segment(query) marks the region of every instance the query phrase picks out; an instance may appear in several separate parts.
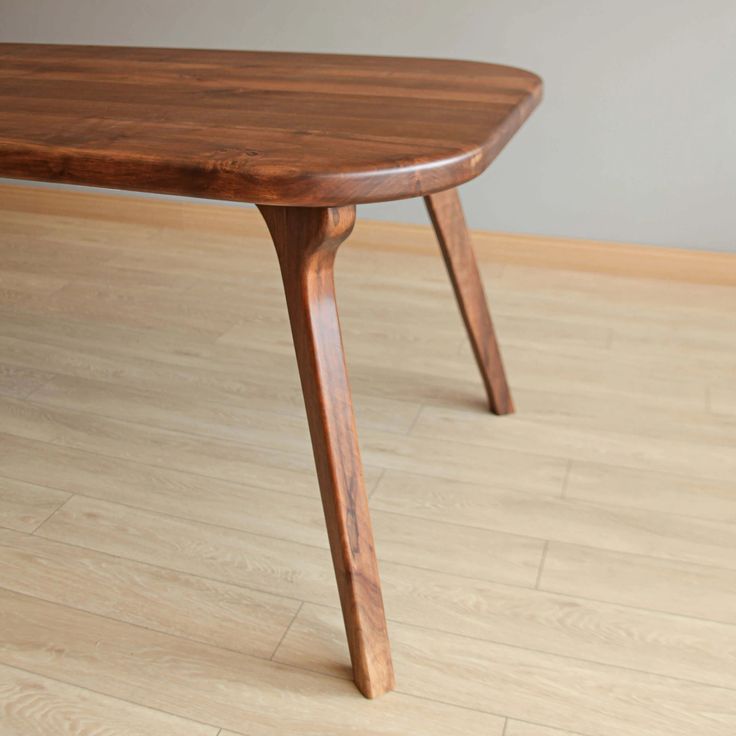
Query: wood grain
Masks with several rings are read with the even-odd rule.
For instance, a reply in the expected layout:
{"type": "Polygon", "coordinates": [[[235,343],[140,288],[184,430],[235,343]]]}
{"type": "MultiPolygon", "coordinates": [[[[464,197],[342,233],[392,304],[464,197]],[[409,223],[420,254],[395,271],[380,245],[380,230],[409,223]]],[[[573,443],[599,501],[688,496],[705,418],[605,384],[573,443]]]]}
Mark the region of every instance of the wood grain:
{"type": "MultiPolygon", "coordinates": [[[[569,659],[504,645],[494,644],[463,636],[440,633],[412,625],[396,624],[391,627],[398,683],[421,696],[494,713],[503,712],[511,718],[526,719],[565,730],[573,729],[598,736],[616,736],[635,728],[653,736],[668,736],[702,730],[712,736],[730,736],[736,723],[736,703],[731,690],[630,671],[623,681],[617,669],[579,659],[569,659]]],[[[301,610],[276,655],[276,660],[315,671],[337,673],[335,665],[344,665],[345,653],[338,644],[339,617],[334,609],[307,604],[301,610]]]]}
{"type": "MultiPolygon", "coordinates": [[[[323,513],[315,487],[304,495],[236,483],[169,470],[154,468],[0,434],[5,462],[2,472],[28,476],[27,464],[36,457],[34,476],[58,487],[72,489],[76,494],[189,520],[320,547],[327,547],[323,513]]],[[[544,544],[538,540],[486,529],[471,529],[374,509],[372,517],[378,543],[377,556],[382,560],[516,584],[533,584],[544,544]],[[463,560],[463,550],[475,553],[463,560]],[[459,554],[446,554],[452,549],[459,554]]],[[[21,509],[27,509],[31,501],[24,495],[21,509]]],[[[27,484],[19,484],[18,493],[25,492],[27,484]]]]}
{"type": "Polygon", "coordinates": [[[582,595],[625,605],[683,615],[732,624],[736,623],[736,589],[734,585],[734,569],[701,565],[674,560],[666,560],[566,544],[550,543],[540,583],[541,589],[573,595],[582,595]]]}
{"type": "Polygon", "coordinates": [[[182,639],[9,592],[0,590],[0,628],[5,634],[0,645],[0,663],[29,668],[37,674],[87,688],[202,723],[209,723],[250,736],[274,736],[286,730],[308,736],[340,736],[350,730],[371,736],[404,736],[422,722],[422,733],[442,735],[457,729],[471,736],[501,736],[504,720],[500,717],[398,693],[370,702],[356,696],[352,682],[307,672],[265,660],[182,639]]]}
{"type": "Polygon", "coordinates": [[[498,450],[505,447],[511,450],[520,447],[514,437],[517,432],[524,436],[540,454],[554,456],[564,455],[574,460],[597,462],[638,469],[697,476],[722,481],[731,481],[736,473],[736,455],[733,451],[733,441],[725,431],[720,438],[665,437],[651,433],[647,436],[614,428],[595,430],[566,421],[558,421],[555,433],[549,432],[549,426],[524,416],[514,417],[514,421],[504,422],[503,431],[491,423],[483,422],[479,415],[473,415],[450,408],[424,408],[411,433],[434,440],[441,437],[498,450]]]}
{"type": "Polygon", "coordinates": [[[0,172],[1,176],[280,205],[330,206],[413,197],[455,186],[483,172],[541,99],[541,81],[535,74],[514,68],[474,62],[341,55],[82,46],[62,46],[0,43],[0,172]]]}
{"type": "Polygon", "coordinates": [[[70,497],[70,494],[62,491],[4,477],[0,477],[0,526],[15,530],[31,532],[36,528],[70,497]]]}
{"type": "Polygon", "coordinates": [[[485,386],[491,411],[500,415],[513,413],[514,408],[481,279],[477,266],[457,191],[453,189],[426,196],[425,202],[433,224],[480,372],[485,386]]]}
{"type": "MultiPolygon", "coordinates": [[[[663,616],[655,612],[586,600],[583,591],[571,596],[535,591],[536,575],[523,586],[492,581],[494,549],[473,548],[479,561],[465,570],[463,561],[468,554],[458,542],[462,532],[473,538],[475,530],[457,526],[454,546],[447,544],[448,533],[434,539],[440,551],[425,558],[419,568],[405,554],[382,560],[382,587],[390,622],[416,624],[442,631],[600,663],[717,685],[736,686],[732,653],[721,644],[735,634],[733,627],[684,617],[663,616]],[[481,571],[483,562],[489,563],[489,571],[481,571]],[[448,561],[436,561],[441,552],[448,561]]],[[[120,576],[147,575],[145,565],[177,572],[176,580],[195,575],[274,595],[335,607],[339,605],[328,568],[327,553],[304,543],[225,529],[77,497],[73,499],[36,533],[41,536],[83,548],[117,558],[145,563],[143,572],[121,570],[120,576]]],[[[0,584],[61,603],[57,586],[44,584],[44,573],[25,573],[11,560],[0,584]]],[[[103,593],[89,595],[96,608],[85,605],[83,593],[90,573],[83,572],[69,594],[77,607],[97,613],[113,609],[103,593]]],[[[214,609],[212,624],[188,636],[201,641],[204,635],[214,635],[220,643],[227,640],[227,628],[234,621],[219,606],[214,609]]],[[[187,616],[174,615],[168,624],[164,612],[145,616],[149,627],[168,632],[187,625],[187,616]]],[[[236,631],[229,637],[241,647],[255,647],[248,632],[236,631]]],[[[144,613],[131,614],[124,608],[115,616],[139,624],[144,613]]],[[[193,610],[207,605],[196,589],[192,594],[193,610]]],[[[175,587],[163,600],[180,600],[175,587]]],[[[151,597],[160,584],[153,575],[151,597]]],[[[720,600],[714,588],[710,604],[720,600]]],[[[407,527],[413,526],[413,519],[404,516],[407,527]]],[[[78,560],[78,553],[71,551],[70,560],[78,560]]]]}
{"type": "Polygon", "coordinates": [[[356,685],[366,697],[376,697],[394,688],[394,678],[372,530],[334,291],[334,261],[338,248],[354,227],[355,211],[353,207],[337,209],[289,208],[258,205],[272,236],[279,259],[327,528],[356,685]]]}
{"type": "Polygon", "coordinates": [[[91,690],[76,687],[10,667],[0,666],[0,702],[2,706],[2,722],[0,726],[3,736],[144,736],[154,733],[161,736],[217,736],[218,728],[198,723],[97,693],[91,690]]]}
{"type": "Polygon", "coordinates": [[[682,516],[660,511],[654,512],[610,504],[595,504],[573,499],[549,498],[538,494],[513,491],[497,491],[480,484],[467,484],[422,476],[387,471],[372,497],[372,505],[379,510],[391,509],[406,515],[489,530],[502,530],[520,535],[609,550],[732,568],[736,571],[736,535],[733,524],[682,516]]]}
{"type": "Polygon", "coordinates": [[[299,607],[298,601],[152,565],[147,565],[82,547],[62,544],[36,536],[20,534],[0,529],[0,584],[3,588],[170,634],[265,658],[270,657],[299,607]]]}
{"type": "Polygon", "coordinates": [[[646,470],[634,470],[616,466],[574,461],[571,465],[564,496],[592,503],[609,504],[642,509],[655,512],[674,513],[693,518],[700,518],[736,524],[736,486],[733,482],[711,480],[688,475],[669,474],[646,470]]]}

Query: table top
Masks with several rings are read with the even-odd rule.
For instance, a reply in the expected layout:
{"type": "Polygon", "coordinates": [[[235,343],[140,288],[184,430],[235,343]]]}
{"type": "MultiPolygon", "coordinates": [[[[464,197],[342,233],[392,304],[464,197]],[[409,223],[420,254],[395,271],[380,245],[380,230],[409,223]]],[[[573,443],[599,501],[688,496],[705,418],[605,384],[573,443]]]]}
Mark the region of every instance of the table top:
{"type": "Polygon", "coordinates": [[[268,204],[334,206],[420,196],[459,185],[482,172],[541,100],[541,79],[529,72],[509,67],[469,61],[320,54],[21,44],[1,43],[0,48],[0,176],[268,204]]]}

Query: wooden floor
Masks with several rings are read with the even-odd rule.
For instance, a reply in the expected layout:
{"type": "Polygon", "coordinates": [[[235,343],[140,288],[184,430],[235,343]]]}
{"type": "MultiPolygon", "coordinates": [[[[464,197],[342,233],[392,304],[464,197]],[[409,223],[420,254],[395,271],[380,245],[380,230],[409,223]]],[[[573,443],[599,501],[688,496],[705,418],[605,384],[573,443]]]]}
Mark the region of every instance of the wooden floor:
{"type": "Polygon", "coordinates": [[[275,256],[256,212],[230,208],[4,187],[0,192],[0,728],[2,736],[347,734],[529,736],[734,736],[736,718],[736,257],[482,234],[476,241],[518,410],[512,417],[491,416],[430,229],[362,222],[338,258],[338,288],[399,687],[376,702],[363,699],[350,683],[347,654],[275,256]]]}

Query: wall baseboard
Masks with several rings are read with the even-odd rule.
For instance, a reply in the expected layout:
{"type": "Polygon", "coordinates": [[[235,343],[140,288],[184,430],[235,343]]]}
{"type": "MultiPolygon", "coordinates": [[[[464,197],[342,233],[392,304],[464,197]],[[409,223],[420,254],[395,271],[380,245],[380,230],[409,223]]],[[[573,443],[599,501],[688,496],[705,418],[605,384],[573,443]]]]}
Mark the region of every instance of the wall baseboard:
{"type": "MultiPolygon", "coordinates": [[[[500,233],[475,230],[472,234],[479,258],[507,263],[553,269],[603,273],[621,276],[736,286],[736,254],[728,253],[544,236],[500,233]]],[[[254,207],[176,199],[156,198],[126,194],[90,192],[47,187],[0,184],[0,210],[168,227],[268,237],[264,224],[254,207]]],[[[363,219],[359,218],[349,245],[381,250],[436,251],[434,235],[429,224],[425,226],[363,219]]]]}

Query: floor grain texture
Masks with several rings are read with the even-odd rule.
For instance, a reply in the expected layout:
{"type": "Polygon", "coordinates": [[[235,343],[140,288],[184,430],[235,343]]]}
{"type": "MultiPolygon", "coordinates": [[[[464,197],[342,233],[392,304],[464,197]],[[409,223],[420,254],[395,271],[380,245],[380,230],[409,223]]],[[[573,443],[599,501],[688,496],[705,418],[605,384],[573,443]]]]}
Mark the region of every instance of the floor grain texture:
{"type": "Polygon", "coordinates": [[[518,411],[508,418],[490,415],[430,228],[360,222],[339,257],[337,287],[397,675],[397,691],[369,703],[353,687],[276,259],[265,228],[252,209],[4,186],[0,191],[0,735],[179,734],[186,736],[310,734],[544,736],[734,736],[736,720],[736,261],[732,256],[478,233],[475,241],[518,411]]]}

